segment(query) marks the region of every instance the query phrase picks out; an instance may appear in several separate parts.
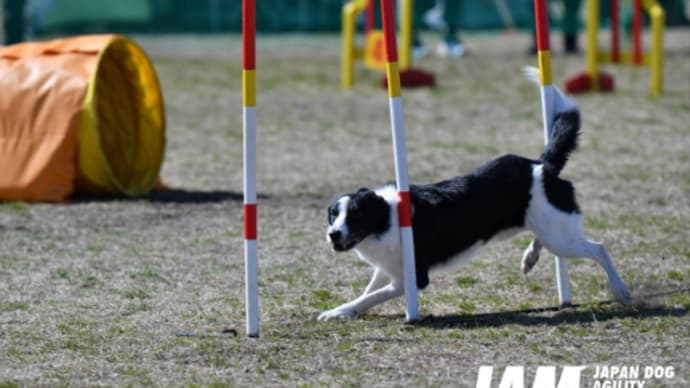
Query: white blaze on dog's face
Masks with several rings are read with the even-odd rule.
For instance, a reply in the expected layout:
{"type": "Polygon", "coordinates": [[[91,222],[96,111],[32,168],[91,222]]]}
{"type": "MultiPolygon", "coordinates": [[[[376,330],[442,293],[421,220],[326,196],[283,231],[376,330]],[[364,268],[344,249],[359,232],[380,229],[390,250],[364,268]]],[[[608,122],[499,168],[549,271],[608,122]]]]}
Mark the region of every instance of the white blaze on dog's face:
{"type": "Polygon", "coordinates": [[[345,221],[347,213],[347,204],[350,199],[348,195],[344,195],[333,202],[328,209],[328,218],[329,226],[327,229],[327,240],[333,244],[335,250],[338,251],[337,247],[341,238],[348,235],[348,229],[345,221]]]}
{"type": "Polygon", "coordinates": [[[351,249],[368,236],[381,234],[388,230],[390,223],[390,206],[384,199],[371,190],[367,189],[361,189],[355,193],[343,195],[334,201],[328,208],[328,218],[329,226],[327,230],[327,238],[335,251],[346,251],[351,249]]]}

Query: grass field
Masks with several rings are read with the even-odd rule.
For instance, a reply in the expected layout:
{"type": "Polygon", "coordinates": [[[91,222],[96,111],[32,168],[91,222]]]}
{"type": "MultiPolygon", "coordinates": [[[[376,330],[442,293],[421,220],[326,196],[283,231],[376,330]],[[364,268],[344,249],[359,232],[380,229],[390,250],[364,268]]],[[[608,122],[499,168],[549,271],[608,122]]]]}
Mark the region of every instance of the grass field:
{"type": "MultiPolygon", "coordinates": [[[[137,199],[79,199],[63,204],[0,203],[0,387],[29,386],[475,386],[479,365],[496,366],[495,380],[507,365],[526,365],[528,387],[537,365],[584,365],[583,386],[592,386],[595,365],[674,366],[674,378],[647,381],[646,387],[690,387],[690,294],[686,291],[648,299],[645,295],[690,288],[690,31],[668,31],[663,97],[648,97],[648,74],[644,69],[608,68],[616,77],[616,93],[578,96],[583,114],[582,144],[561,175],[575,183],[589,236],[606,244],[620,272],[639,302],[633,307],[599,303],[610,298],[602,269],[587,259],[571,259],[573,297],[579,308],[537,311],[557,304],[552,256],[547,254],[527,277],[520,275],[520,258],[531,237],[526,234],[488,248],[466,267],[432,277],[431,287],[420,295],[421,323],[403,324],[403,300],[391,302],[360,318],[344,322],[317,322],[317,313],[357,296],[366,284],[371,270],[351,253],[334,254],[325,240],[326,206],[337,193],[379,185],[394,178],[386,93],[375,85],[380,75],[358,69],[358,84],[349,92],[339,87],[339,42],[336,36],[260,36],[258,58],[259,227],[261,338],[245,338],[242,221],[241,70],[239,37],[140,37],[139,41],[150,54],[159,73],[166,99],[168,127],[166,156],[161,176],[171,189],[137,199]],[[238,336],[219,334],[236,329],[238,336]]],[[[520,68],[537,60],[523,55],[529,43],[525,34],[467,36],[470,55],[459,59],[425,58],[416,64],[437,74],[437,89],[403,90],[411,181],[425,183],[468,172],[479,164],[504,152],[538,157],[543,143],[538,89],[521,78],[520,68]]],[[[559,83],[585,67],[583,57],[561,55],[560,36],[554,36],[554,80],[559,83]]]]}

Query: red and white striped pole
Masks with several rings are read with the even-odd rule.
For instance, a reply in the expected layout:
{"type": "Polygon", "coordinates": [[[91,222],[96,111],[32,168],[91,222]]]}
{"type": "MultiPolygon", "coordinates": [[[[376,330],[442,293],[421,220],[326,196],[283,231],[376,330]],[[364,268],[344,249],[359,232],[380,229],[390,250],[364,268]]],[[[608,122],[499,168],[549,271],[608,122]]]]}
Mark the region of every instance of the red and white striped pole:
{"type": "MultiPolygon", "coordinates": [[[[535,19],[537,38],[538,60],[540,75],[540,83],[543,125],[545,143],[548,143],[553,122],[555,110],[555,91],[552,84],[551,65],[551,59],[549,39],[549,32],[548,13],[546,0],[534,0],[535,19]]],[[[556,280],[560,305],[567,305],[571,303],[571,295],[568,271],[568,264],[565,258],[556,257],[556,280]]]]}
{"type": "Polygon", "coordinates": [[[243,207],[244,217],[245,278],[246,324],[247,335],[251,337],[259,337],[258,278],[257,237],[256,171],[256,122],[255,107],[256,103],[255,22],[255,0],[243,0],[242,11],[243,67],[242,73],[243,87],[243,129],[244,203],[243,207]]]}
{"type": "Polygon", "coordinates": [[[406,305],[406,317],[408,321],[418,320],[418,311],[417,290],[412,221],[405,140],[405,135],[399,73],[394,13],[394,0],[381,0],[382,21],[385,40],[386,68],[391,125],[394,149],[394,154],[397,186],[399,199],[397,210],[399,220],[404,277],[404,290],[406,305]]]}

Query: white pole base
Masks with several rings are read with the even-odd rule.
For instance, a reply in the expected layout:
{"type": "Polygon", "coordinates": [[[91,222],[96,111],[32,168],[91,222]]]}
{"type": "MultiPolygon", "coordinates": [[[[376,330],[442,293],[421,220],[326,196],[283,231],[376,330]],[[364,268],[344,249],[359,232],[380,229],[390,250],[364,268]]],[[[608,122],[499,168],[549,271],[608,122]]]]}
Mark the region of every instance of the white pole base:
{"type": "Polygon", "coordinates": [[[259,337],[259,323],[258,288],[258,271],[257,248],[257,244],[256,240],[245,240],[245,274],[246,320],[246,329],[248,337],[259,337]]]}
{"type": "Polygon", "coordinates": [[[404,282],[404,290],[406,305],[406,322],[412,322],[419,320],[418,306],[416,273],[414,251],[412,227],[402,227],[400,231],[401,235],[403,258],[404,282]]]}
{"type": "Polygon", "coordinates": [[[567,259],[556,257],[555,259],[556,281],[560,307],[561,306],[567,306],[572,303],[571,292],[569,277],[568,264],[567,259]]]}

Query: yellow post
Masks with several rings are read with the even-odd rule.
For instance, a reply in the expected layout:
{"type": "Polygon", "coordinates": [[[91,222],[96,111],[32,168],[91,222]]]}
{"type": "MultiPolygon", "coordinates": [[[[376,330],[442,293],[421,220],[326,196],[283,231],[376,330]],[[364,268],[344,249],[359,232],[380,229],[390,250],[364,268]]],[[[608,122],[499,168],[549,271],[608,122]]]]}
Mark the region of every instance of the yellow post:
{"type": "Polygon", "coordinates": [[[650,91],[653,96],[658,96],[662,93],[663,85],[663,36],[665,20],[665,13],[662,7],[654,0],[645,0],[644,5],[650,17],[651,31],[651,45],[649,57],[650,81],[650,91]]]}
{"type": "Polygon", "coordinates": [[[400,69],[404,70],[409,68],[411,64],[412,28],[413,22],[412,18],[413,12],[413,6],[414,0],[402,0],[402,12],[400,26],[400,54],[399,61],[400,69]]]}
{"type": "Polygon", "coordinates": [[[355,61],[358,56],[358,50],[355,46],[356,18],[360,13],[364,12],[367,7],[369,0],[353,0],[343,5],[342,20],[342,48],[341,71],[341,86],[346,89],[352,87],[354,80],[354,73],[355,61]]]}
{"type": "Polygon", "coordinates": [[[354,1],[348,3],[343,6],[342,17],[342,38],[341,71],[341,86],[344,88],[350,88],[354,81],[354,46],[355,26],[356,5],[354,1]]]}
{"type": "MultiPolygon", "coordinates": [[[[357,17],[367,9],[370,1],[376,0],[351,0],[343,6],[342,13],[342,40],[341,63],[341,84],[342,88],[347,89],[351,88],[354,83],[355,62],[359,59],[365,58],[365,67],[378,68],[375,61],[371,61],[372,58],[366,58],[369,54],[370,44],[377,43],[371,39],[379,39],[375,31],[369,31],[365,37],[365,48],[355,47],[356,25],[357,17]]],[[[412,60],[412,53],[413,10],[414,0],[402,0],[400,29],[399,66],[400,70],[405,70],[410,68],[412,60]]]]}
{"type": "MultiPolygon", "coordinates": [[[[589,90],[583,85],[577,85],[582,75],[572,79],[572,88],[571,92],[580,92],[586,90],[601,91],[601,78],[604,74],[599,71],[599,63],[614,63],[612,51],[600,51],[598,47],[599,7],[599,0],[587,0],[586,7],[586,32],[587,44],[585,56],[587,68],[586,72],[590,81],[589,90]]],[[[665,19],[665,11],[657,0],[642,0],[641,6],[648,15],[650,20],[651,40],[650,48],[647,52],[643,53],[642,64],[648,66],[650,74],[650,94],[658,97],[663,91],[663,39],[665,19]]],[[[630,65],[640,65],[635,60],[633,50],[620,53],[620,57],[615,64],[630,65]]]]}
{"type": "Polygon", "coordinates": [[[587,71],[591,78],[592,86],[591,90],[599,90],[599,82],[598,57],[599,53],[598,44],[599,12],[599,0],[588,0],[586,12],[587,16],[586,27],[587,42],[586,53],[586,57],[587,71]]]}

